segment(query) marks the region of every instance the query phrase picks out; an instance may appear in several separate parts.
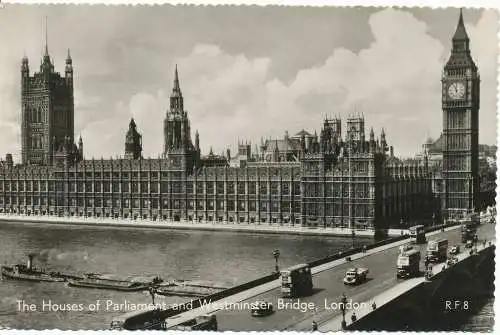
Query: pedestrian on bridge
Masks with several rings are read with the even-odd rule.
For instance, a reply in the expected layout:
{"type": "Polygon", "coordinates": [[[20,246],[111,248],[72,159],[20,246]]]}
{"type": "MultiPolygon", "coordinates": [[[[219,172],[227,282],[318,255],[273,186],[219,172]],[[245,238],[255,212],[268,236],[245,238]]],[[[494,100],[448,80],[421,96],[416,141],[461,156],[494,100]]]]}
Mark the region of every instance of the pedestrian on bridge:
{"type": "Polygon", "coordinates": [[[375,308],[377,307],[375,302],[373,302],[372,305],[371,304],[373,310],[377,309],[375,308]]]}
{"type": "Polygon", "coordinates": [[[357,317],[354,311],[351,317],[351,320],[353,324],[357,319],[357,317]]]}
{"type": "Polygon", "coordinates": [[[312,331],[317,331],[318,329],[318,325],[316,321],[314,319],[312,322],[312,331]]]}

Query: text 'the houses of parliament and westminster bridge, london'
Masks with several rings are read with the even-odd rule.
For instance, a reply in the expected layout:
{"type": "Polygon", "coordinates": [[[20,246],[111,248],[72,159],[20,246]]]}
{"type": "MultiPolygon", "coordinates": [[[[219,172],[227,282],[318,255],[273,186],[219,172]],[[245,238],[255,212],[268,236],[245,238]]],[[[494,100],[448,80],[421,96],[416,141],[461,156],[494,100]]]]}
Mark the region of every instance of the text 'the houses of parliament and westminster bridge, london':
{"type": "Polygon", "coordinates": [[[318,133],[302,130],[294,135],[285,134],[284,138],[263,141],[253,149],[249,143],[238,143],[238,154],[232,156],[229,150],[223,155],[201,155],[200,137],[197,131],[192,142],[190,120],[184,106],[178,73],[176,66],[169,108],[164,119],[164,151],[159,159],[142,158],[142,138],[132,118],[125,139],[125,156],[120,159],[84,159],[83,140],[74,138],[74,107],[72,59],[68,51],[64,76],[56,72],[46,47],[39,71],[31,75],[28,59],[24,57],[21,64],[22,106],[22,163],[15,165],[9,153],[0,166],[0,212],[11,214],[80,217],[91,217],[180,221],[222,222],[236,224],[289,225],[367,229],[376,232],[417,221],[427,224],[439,223],[457,211],[473,212],[485,205],[480,196],[478,126],[480,75],[470,53],[468,37],[460,14],[451,54],[443,70],[442,83],[443,133],[436,142],[424,144],[424,153],[412,159],[401,159],[396,157],[383,129],[378,137],[371,128],[366,136],[364,115],[350,115],[344,124],[340,118],[325,119],[318,133]],[[431,147],[439,147],[438,159],[434,159],[427,150],[431,147]]]}

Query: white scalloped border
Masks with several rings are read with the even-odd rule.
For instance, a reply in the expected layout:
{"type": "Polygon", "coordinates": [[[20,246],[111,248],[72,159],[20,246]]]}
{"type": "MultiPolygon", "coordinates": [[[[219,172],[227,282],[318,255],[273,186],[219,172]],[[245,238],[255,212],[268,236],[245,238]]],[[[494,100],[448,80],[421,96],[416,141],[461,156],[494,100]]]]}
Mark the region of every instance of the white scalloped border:
{"type": "MultiPolygon", "coordinates": [[[[178,5],[200,5],[204,6],[221,5],[294,6],[337,6],[352,7],[356,6],[367,7],[379,6],[414,7],[446,8],[453,7],[482,8],[495,9],[500,10],[500,0],[368,0],[364,1],[360,0],[355,1],[351,0],[235,0],[231,1],[215,0],[198,1],[194,0],[180,1],[143,0],[139,1],[135,0],[62,0],[0,0],[0,9],[11,4],[42,5],[68,5],[72,4],[83,5],[161,5],[165,4],[178,5]]],[[[65,331],[54,329],[47,329],[43,331],[0,329],[0,335],[8,334],[37,335],[41,334],[45,335],[62,334],[68,333],[73,334],[97,335],[108,334],[129,334],[133,332],[125,331],[112,331],[102,330],[98,331],[78,330],[65,331]]],[[[500,96],[500,71],[497,72],[497,147],[500,142],[499,122],[500,96]]],[[[279,331],[259,332],[255,331],[249,332],[233,332],[225,331],[226,335],[233,334],[238,335],[263,333],[279,335],[288,334],[303,334],[300,332],[283,332],[279,331]]],[[[192,332],[170,331],[167,334],[178,335],[188,335],[193,333],[204,334],[208,332],[192,332]]],[[[500,309],[500,302],[495,293],[494,310],[496,319],[500,309]]],[[[497,187],[496,192],[497,214],[500,200],[500,188],[497,174],[497,187]]],[[[499,287],[500,268],[496,266],[495,273],[495,286],[499,287]]],[[[387,332],[373,331],[375,332],[348,332],[353,334],[365,333],[386,335],[387,332]]],[[[442,334],[440,333],[463,335],[459,332],[431,332],[427,334],[442,334]]],[[[495,319],[493,334],[497,334],[499,329],[498,323],[495,319]]],[[[497,151],[497,171],[500,171],[500,155],[497,151]]],[[[495,230],[497,242],[500,236],[500,229],[495,230]]],[[[497,59],[500,66],[500,51],[497,59]]],[[[500,29],[497,35],[500,42],[500,29]]],[[[142,331],[138,334],[143,334],[149,331],[142,331]]],[[[158,331],[154,334],[166,334],[158,331]]]]}
{"type": "Polygon", "coordinates": [[[482,8],[500,9],[500,2],[496,0],[364,0],[267,0],[203,0],[187,0],[183,1],[169,0],[0,0],[2,4],[65,4],[89,4],[122,5],[160,5],[164,4],[181,5],[253,5],[264,6],[269,5],[292,6],[347,6],[345,7],[358,6],[366,7],[379,6],[414,7],[446,8],[453,7],[482,8]]]}

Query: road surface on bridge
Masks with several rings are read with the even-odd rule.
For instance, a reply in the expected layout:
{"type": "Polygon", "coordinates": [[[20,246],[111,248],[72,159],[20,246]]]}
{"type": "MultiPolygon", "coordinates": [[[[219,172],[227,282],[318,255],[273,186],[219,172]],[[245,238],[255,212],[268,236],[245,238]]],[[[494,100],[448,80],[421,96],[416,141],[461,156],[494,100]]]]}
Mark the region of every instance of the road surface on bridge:
{"type": "MultiPolygon", "coordinates": [[[[376,301],[376,308],[379,308],[389,303],[403,294],[416,287],[423,284],[427,281],[424,277],[420,277],[416,278],[412,278],[407,280],[401,281],[396,285],[378,295],[370,301],[366,301],[364,308],[356,309],[357,320],[359,320],[373,312],[372,305],[371,307],[372,301],[376,301]]],[[[342,316],[338,315],[327,322],[321,324],[318,328],[320,332],[337,331],[342,331],[342,316]]],[[[445,264],[448,262],[442,262],[433,266],[431,270],[434,275],[446,270],[450,268],[445,264]]],[[[463,260],[473,256],[470,255],[470,249],[463,248],[460,253],[455,256],[460,263],[463,260]]],[[[478,252],[489,247],[489,244],[478,243],[475,248],[478,252]]],[[[346,320],[348,326],[351,322],[350,320],[346,320]]],[[[487,242],[494,243],[495,239],[487,242]]],[[[311,318],[311,324],[313,318],[311,318]]]]}
{"type": "MultiPolygon", "coordinates": [[[[245,331],[296,330],[311,330],[312,320],[316,321],[320,325],[341,314],[338,304],[342,293],[346,294],[348,301],[355,303],[365,302],[400,283],[396,278],[396,262],[399,251],[398,246],[393,248],[375,253],[334,267],[318,273],[313,276],[314,291],[311,296],[294,299],[282,299],[280,289],[276,288],[243,301],[249,304],[258,300],[264,300],[272,303],[276,311],[272,315],[264,317],[252,317],[249,309],[223,309],[216,312],[219,330],[245,331]],[[345,286],[342,281],[346,270],[355,266],[370,268],[367,282],[357,286],[345,286]],[[281,302],[294,302],[311,303],[315,306],[311,309],[279,308],[281,302]]],[[[439,238],[448,238],[449,246],[461,243],[460,229],[453,229],[448,231],[434,233],[432,237],[428,236],[427,240],[439,238]]],[[[494,238],[494,225],[488,224],[480,227],[478,231],[479,242],[486,238],[490,239],[494,238]]],[[[426,244],[414,245],[422,251],[422,271],[426,244]]],[[[347,317],[351,316],[352,312],[348,310],[347,317]]]]}

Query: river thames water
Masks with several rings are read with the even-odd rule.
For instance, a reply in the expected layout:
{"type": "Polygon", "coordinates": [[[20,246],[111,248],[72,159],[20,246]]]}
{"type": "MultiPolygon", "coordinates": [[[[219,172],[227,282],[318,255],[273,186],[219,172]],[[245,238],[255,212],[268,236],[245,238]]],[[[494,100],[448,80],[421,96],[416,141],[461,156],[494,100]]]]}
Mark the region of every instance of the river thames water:
{"type": "MultiPolygon", "coordinates": [[[[39,254],[35,259],[35,265],[50,270],[65,272],[88,272],[112,274],[120,277],[148,275],[159,275],[164,279],[197,279],[214,281],[229,286],[242,283],[270,273],[274,270],[273,250],[280,249],[280,266],[284,267],[320,258],[352,246],[352,238],[338,237],[283,235],[271,235],[229,232],[207,232],[168,230],[144,230],[125,228],[100,228],[76,226],[58,226],[42,224],[0,223],[0,263],[5,264],[24,262],[28,253],[39,254]]],[[[148,293],[143,292],[129,293],[68,287],[60,283],[37,283],[9,280],[3,280],[0,284],[0,326],[21,329],[106,329],[112,317],[124,313],[113,310],[113,306],[105,304],[150,303],[151,299],[148,293]],[[83,311],[62,311],[54,312],[51,308],[67,304],[83,305],[83,311]],[[20,310],[22,301],[26,306],[34,304],[36,311],[20,310]],[[89,310],[90,305],[95,305],[98,300],[100,305],[98,312],[89,310]]],[[[460,326],[460,330],[481,331],[491,329],[493,321],[493,300],[491,299],[478,314],[460,326]]],[[[188,300],[183,297],[158,297],[158,301],[173,304],[188,300]]],[[[367,243],[371,240],[363,239],[355,243],[367,243]]],[[[73,306],[72,310],[81,308],[73,306]]]]}

